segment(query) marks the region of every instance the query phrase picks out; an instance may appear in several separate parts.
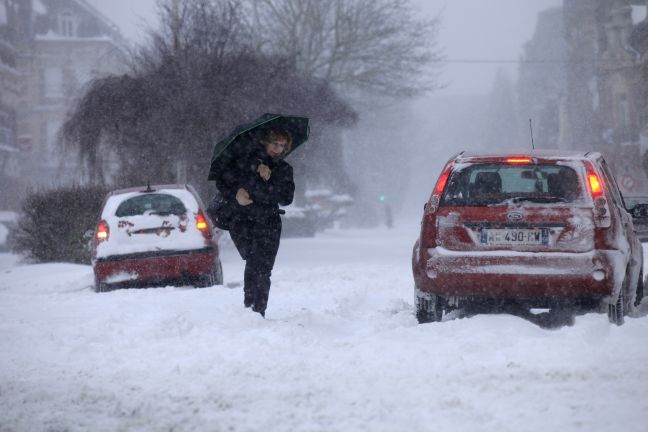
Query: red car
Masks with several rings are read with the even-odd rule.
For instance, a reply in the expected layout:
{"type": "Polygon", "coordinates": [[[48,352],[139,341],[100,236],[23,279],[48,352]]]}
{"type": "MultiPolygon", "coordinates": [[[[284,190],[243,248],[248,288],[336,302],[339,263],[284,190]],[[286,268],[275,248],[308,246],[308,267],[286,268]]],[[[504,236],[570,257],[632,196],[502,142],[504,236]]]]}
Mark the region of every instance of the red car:
{"type": "Polygon", "coordinates": [[[612,322],[622,325],[624,315],[638,305],[643,294],[643,258],[641,245],[633,231],[633,223],[610,170],[600,153],[590,152],[529,151],[517,153],[477,154],[461,153],[446,164],[425,207],[419,239],[414,244],[412,265],[415,283],[416,311],[419,322],[440,321],[444,313],[452,309],[477,305],[498,306],[508,303],[530,308],[560,308],[564,310],[594,310],[605,307],[612,322]]]}
{"type": "Polygon", "coordinates": [[[190,185],[157,185],[144,187],[117,190],[108,194],[104,201],[101,214],[91,244],[93,266],[95,277],[95,291],[100,292],[119,286],[158,284],[191,284],[200,287],[222,284],[223,280],[218,244],[214,236],[214,228],[197,193],[190,185]]]}

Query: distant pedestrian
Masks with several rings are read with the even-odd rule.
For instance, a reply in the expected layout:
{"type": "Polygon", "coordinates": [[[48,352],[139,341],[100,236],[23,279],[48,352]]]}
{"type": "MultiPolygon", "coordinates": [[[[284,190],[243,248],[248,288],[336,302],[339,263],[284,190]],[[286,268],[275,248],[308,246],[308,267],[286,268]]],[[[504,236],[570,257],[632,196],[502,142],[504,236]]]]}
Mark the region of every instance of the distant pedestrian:
{"type": "Polygon", "coordinates": [[[252,138],[249,146],[241,146],[232,159],[223,158],[216,161],[215,178],[217,188],[225,198],[236,202],[235,216],[230,231],[231,237],[240,255],[246,262],[244,276],[244,305],[265,316],[271,283],[270,278],[279,246],[282,225],[280,215],[283,211],[279,209],[279,205],[285,206],[292,203],[294,193],[293,168],[282,158],[291,150],[292,138],[289,132],[279,127],[273,127],[260,131],[256,138],[252,138]]]}
{"type": "Polygon", "coordinates": [[[385,206],[385,223],[387,228],[390,229],[393,227],[393,217],[391,207],[388,203],[385,206]]]}

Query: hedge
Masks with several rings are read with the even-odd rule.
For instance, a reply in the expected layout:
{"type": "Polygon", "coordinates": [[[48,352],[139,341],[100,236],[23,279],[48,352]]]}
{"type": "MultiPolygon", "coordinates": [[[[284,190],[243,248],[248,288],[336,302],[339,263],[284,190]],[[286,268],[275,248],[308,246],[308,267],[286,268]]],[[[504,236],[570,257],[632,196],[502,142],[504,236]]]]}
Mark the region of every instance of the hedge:
{"type": "Polygon", "coordinates": [[[103,186],[74,186],[52,190],[43,190],[30,193],[22,202],[17,229],[14,240],[14,251],[22,254],[27,258],[35,262],[57,262],[90,263],[90,253],[88,247],[88,240],[85,236],[85,232],[95,228],[103,200],[110,188],[103,186]]]}

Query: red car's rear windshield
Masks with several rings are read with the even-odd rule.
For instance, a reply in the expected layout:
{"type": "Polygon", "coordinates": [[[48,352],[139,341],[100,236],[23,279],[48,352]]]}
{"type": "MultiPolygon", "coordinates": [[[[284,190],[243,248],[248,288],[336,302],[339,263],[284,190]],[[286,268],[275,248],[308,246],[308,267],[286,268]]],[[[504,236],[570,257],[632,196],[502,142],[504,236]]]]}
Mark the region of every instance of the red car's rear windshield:
{"type": "Polygon", "coordinates": [[[178,215],[186,214],[186,208],[180,199],[174,196],[165,194],[147,194],[133,197],[121,203],[114,214],[118,217],[123,217],[150,214],[167,215],[171,214],[178,215]]]}
{"type": "Polygon", "coordinates": [[[464,166],[456,166],[450,177],[442,198],[441,205],[452,206],[474,206],[496,204],[511,200],[515,202],[557,203],[567,203],[580,200],[583,194],[578,175],[574,169],[567,166],[551,164],[526,164],[522,165],[506,164],[494,164],[468,164],[464,166]]]}

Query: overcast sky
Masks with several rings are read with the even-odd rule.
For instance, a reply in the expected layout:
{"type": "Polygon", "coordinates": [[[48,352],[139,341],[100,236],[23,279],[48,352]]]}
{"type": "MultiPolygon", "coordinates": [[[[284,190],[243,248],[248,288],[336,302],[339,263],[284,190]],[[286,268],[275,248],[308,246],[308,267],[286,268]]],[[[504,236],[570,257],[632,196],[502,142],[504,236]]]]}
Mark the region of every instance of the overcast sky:
{"type": "Polygon", "coordinates": [[[561,5],[563,0],[415,0],[430,15],[442,11],[443,23],[439,38],[440,46],[445,49],[446,58],[450,63],[445,66],[441,78],[448,86],[443,92],[450,94],[483,94],[489,91],[498,68],[503,68],[514,77],[517,72],[517,63],[452,63],[452,61],[474,61],[517,60],[522,51],[523,44],[531,38],[534,31],[538,13],[543,10],[561,5]]]}
{"type": "MultiPolygon", "coordinates": [[[[449,61],[474,60],[516,60],[521,53],[522,45],[532,36],[538,12],[545,9],[561,5],[563,0],[414,0],[423,10],[425,14],[434,15],[442,11],[443,23],[439,41],[449,61]]],[[[450,63],[445,67],[441,79],[448,87],[441,93],[452,94],[483,94],[488,92],[498,67],[502,67],[514,77],[517,70],[517,65],[508,63],[450,63]]],[[[126,37],[135,41],[143,41],[146,25],[156,26],[156,0],[88,0],[119,26],[126,37]]]]}

